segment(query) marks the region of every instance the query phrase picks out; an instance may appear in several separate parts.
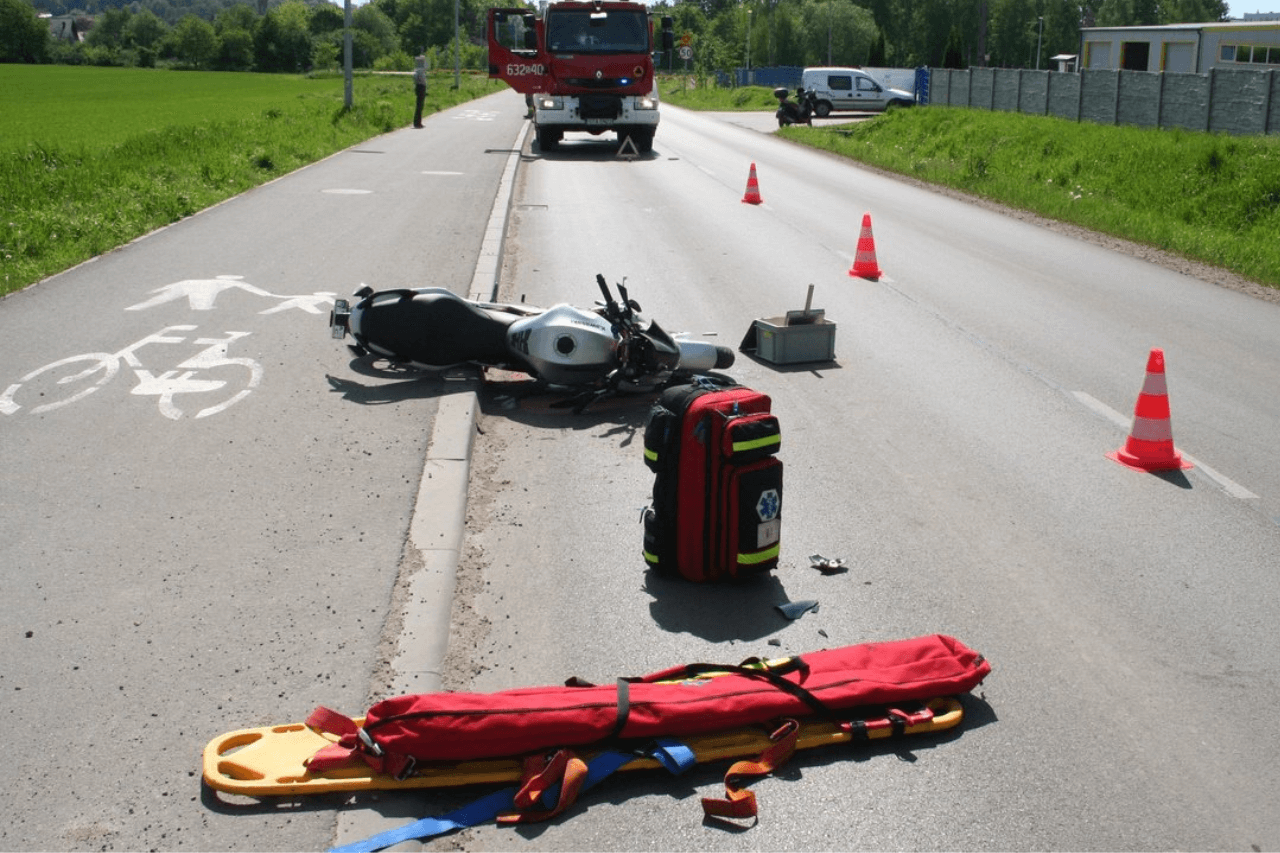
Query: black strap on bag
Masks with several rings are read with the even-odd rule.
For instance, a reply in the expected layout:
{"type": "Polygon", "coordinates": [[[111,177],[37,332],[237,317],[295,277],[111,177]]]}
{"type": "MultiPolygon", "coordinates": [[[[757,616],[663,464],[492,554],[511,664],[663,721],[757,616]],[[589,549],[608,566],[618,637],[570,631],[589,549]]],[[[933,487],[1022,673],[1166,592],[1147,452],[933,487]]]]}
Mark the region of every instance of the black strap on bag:
{"type": "MultiPolygon", "coordinates": [[[[690,664],[680,670],[680,675],[691,676],[731,673],[762,680],[804,702],[817,716],[829,719],[836,719],[839,715],[810,691],[799,684],[783,677],[786,672],[796,671],[807,672],[808,667],[800,658],[796,657],[789,660],[785,666],[773,668],[758,668],[746,665],[690,664]]],[[[670,674],[664,674],[664,678],[671,678],[670,674]]]]}

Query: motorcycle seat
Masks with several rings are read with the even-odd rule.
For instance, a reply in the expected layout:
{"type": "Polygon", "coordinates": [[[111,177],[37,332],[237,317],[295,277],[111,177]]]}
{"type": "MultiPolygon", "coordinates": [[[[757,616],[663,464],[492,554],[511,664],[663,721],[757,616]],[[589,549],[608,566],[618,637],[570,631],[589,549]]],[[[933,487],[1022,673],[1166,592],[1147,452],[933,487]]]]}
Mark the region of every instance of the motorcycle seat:
{"type": "Polygon", "coordinates": [[[394,357],[429,366],[447,366],[471,361],[492,364],[504,364],[510,359],[506,344],[507,329],[517,316],[484,309],[444,289],[427,289],[387,291],[370,296],[361,318],[359,335],[370,348],[389,351],[394,357]]]}

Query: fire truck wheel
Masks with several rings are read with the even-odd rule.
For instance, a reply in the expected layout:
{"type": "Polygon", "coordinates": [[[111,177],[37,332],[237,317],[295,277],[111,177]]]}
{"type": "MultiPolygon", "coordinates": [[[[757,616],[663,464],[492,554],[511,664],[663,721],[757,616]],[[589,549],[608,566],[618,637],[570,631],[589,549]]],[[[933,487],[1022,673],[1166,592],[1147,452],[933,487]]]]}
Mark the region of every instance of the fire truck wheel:
{"type": "Polygon", "coordinates": [[[629,134],[633,141],[638,151],[642,154],[648,154],[652,149],[654,135],[654,131],[650,129],[635,128],[629,134]]]}
{"type": "Polygon", "coordinates": [[[557,147],[563,136],[563,132],[558,130],[545,129],[538,129],[536,135],[536,139],[538,143],[539,147],[542,151],[549,151],[553,150],[557,147]]]}

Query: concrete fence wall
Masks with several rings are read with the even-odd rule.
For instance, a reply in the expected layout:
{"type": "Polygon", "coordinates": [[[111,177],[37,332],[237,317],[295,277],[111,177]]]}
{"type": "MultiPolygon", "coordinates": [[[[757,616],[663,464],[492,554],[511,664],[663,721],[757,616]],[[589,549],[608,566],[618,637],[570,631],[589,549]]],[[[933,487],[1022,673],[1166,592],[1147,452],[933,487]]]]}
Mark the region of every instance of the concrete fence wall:
{"type": "Polygon", "coordinates": [[[1077,73],[1015,69],[970,68],[928,70],[928,103],[1056,116],[1072,120],[1151,127],[1177,127],[1191,130],[1243,134],[1280,133],[1280,77],[1275,70],[1214,69],[1206,73],[1193,74],[1114,70],[1087,70],[1077,73]]]}

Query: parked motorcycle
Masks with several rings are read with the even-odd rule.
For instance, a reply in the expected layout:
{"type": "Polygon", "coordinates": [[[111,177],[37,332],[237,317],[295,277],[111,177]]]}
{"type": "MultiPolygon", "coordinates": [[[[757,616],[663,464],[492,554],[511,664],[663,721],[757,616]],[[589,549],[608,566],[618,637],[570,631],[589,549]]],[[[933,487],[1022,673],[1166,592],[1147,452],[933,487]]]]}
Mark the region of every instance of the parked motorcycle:
{"type": "Polygon", "coordinates": [[[778,87],[772,92],[781,104],[775,114],[779,127],[795,124],[801,124],[812,125],[811,121],[816,109],[816,100],[812,91],[807,91],[802,87],[796,88],[797,102],[789,101],[790,90],[785,87],[778,87]]]}
{"type": "Polygon", "coordinates": [[[442,368],[467,363],[526,373],[553,386],[562,386],[578,392],[579,407],[614,392],[648,392],[699,373],[731,367],[736,354],[727,347],[670,335],[656,323],[642,318],[639,305],[629,298],[624,284],[617,284],[620,300],[615,300],[602,274],[596,277],[605,301],[588,310],[562,304],[545,309],[526,305],[470,301],[442,288],[401,289],[377,292],[365,285],[353,294],[354,301],[338,299],[330,316],[331,335],[340,340],[350,333],[356,344],[350,346],[357,355],[373,354],[398,362],[426,368],[442,368]]]}

